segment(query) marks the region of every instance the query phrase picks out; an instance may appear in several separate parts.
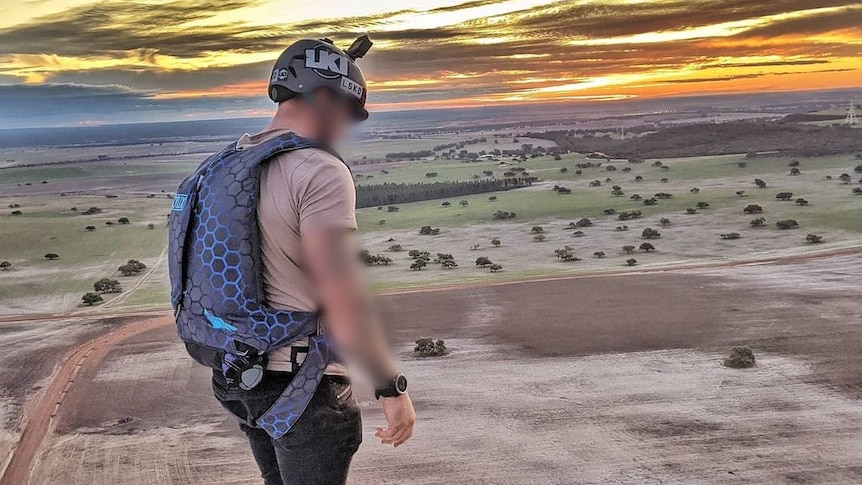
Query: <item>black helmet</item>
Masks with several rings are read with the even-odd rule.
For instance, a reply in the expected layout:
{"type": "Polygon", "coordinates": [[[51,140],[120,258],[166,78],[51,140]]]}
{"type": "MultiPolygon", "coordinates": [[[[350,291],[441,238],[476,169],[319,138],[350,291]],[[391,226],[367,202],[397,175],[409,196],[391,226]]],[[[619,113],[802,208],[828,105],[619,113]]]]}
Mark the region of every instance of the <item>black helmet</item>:
{"type": "Polygon", "coordinates": [[[311,39],[299,40],[286,49],[277,60],[273,69],[269,85],[269,97],[276,102],[286,101],[297,95],[309,93],[321,87],[326,87],[338,94],[345,95],[356,103],[356,118],[361,121],[368,118],[368,113],[365,108],[367,92],[365,79],[355,60],[364,56],[371,47],[372,43],[366,35],[358,39],[345,51],[338,48],[328,39],[315,40],[311,39]]]}

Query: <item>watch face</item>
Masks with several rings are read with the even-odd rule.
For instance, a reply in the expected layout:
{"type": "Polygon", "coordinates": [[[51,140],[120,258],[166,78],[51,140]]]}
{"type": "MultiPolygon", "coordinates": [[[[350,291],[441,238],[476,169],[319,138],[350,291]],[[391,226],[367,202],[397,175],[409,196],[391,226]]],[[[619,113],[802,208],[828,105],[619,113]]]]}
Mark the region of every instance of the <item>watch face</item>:
{"type": "Polygon", "coordinates": [[[396,377],[395,382],[395,386],[398,393],[402,394],[406,393],[407,389],[407,381],[406,377],[402,374],[401,374],[396,377]]]}

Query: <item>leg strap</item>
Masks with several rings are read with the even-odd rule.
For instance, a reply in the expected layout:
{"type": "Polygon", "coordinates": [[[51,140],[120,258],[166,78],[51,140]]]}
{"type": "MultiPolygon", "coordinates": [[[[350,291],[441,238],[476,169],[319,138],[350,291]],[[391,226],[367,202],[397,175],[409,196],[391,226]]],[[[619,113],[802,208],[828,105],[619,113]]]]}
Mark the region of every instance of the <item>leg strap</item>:
{"type": "Polygon", "coordinates": [[[266,431],[273,439],[277,439],[285,435],[304,412],[316,392],[326,367],[332,357],[331,347],[325,335],[317,335],[309,338],[309,351],[299,369],[285,390],[272,406],[256,420],[257,427],[266,431]]]}

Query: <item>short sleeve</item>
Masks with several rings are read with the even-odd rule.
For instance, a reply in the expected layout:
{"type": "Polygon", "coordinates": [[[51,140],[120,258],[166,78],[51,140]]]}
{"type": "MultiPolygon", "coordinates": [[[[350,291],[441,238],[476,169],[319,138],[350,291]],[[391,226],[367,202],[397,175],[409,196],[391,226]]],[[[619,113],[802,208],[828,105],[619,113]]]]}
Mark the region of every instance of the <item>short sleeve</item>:
{"type": "Polygon", "coordinates": [[[300,235],[312,229],[329,228],[357,229],[355,214],[356,194],[351,173],[343,162],[326,152],[315,150],[296,170],[298,186],[298,206],[300,235]]]}

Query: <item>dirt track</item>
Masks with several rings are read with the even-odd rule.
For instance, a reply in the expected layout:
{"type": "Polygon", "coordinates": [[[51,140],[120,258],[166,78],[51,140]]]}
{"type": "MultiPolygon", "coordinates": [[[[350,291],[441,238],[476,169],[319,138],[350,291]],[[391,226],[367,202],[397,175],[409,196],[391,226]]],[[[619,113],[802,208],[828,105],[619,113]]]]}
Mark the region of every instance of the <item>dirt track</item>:
{"type": "MultiPolygon", "coordinates": [[[[404,483],[747,483],[785,483],[855,483],[852,463],[862,458],[851,445],[862,427],[858,385],[862,370],[857,354],[862,335],[855,319],[860,311],[852,290],[860,258],[848,255],[830,258],[827,265],[808,258],[761,267],[699,268],[672,272],[555,279],[481,287],[456,287],[384,297],[384,310],[397,325],[394,335],[399,349],[408,350],[410,340],[427,335],[447,337],[455,351],[447,360],[403,362],[418,383],[413,394],[423,421],[415,443],[396,455],[375,445],[369,435],[357,459],[351,483],[379,483],[399,469],[404,483]],[[745,375],[715,367],[721,353],[735,343],[748,343],[765,354],[758,369],[745,375]],[[717,446],[732,435],[752,442],[763,459],[746,459],[745,446],[717,446]],[[831,450],[834,457],[803,459],[803,450],[813,446],[831,450]],[[575,400],[577,412],[535,400],[575,400]],[[725,468],[708,465],[716,455],[736,463],[725,468]],[[819,428],[833,428],[831,442],[817,437],[819,428]],[[572,435],[592,443],[594,450],[568,440],[572,435]],[[676,462],[672,455],[684,452],[692,459],[676,462]],[[537,447],[530,436],[556,444],[537,447]],[[499,401],[501,385],[505,386],[508,404],[499,401]],[[736,389],[717,395],[709,386],[736,389]],[[662,447],[657,457],[644,447],[662,447]],[[626,471],[615,476],[603,466],[626,471]],[[638,468],[626,463],[626,459],[642,462],[638,468]],[[566,460],[579,464],[567,470],[566,460]],[[469,403],[456,396],[471,395],[469,403]]],[[[29,483],[113,483],[125,476],[128,483],[215,483],[215,476],[233,483],[255,483],[248,458],[229,454],[237,445],[235,428],[209,397],[204,374],[178,355],[169,317],[111,333],[77,350],[57,375],[33,415],[2,484],[19,484],[49,425],[33,418],[54,413],[53,395],[63,395],[71,375],[79,378],[58,416],[55,429],[29,483]],[[123,455],[133,450],[142,457],[124,465],[123,455]],[[132,424],[116,424],[132,416],[132,424]]],[[[366,421],[380,421],[367,395],[366,421]]]]}
{"type": "Polygon", "coordinates": [[[104,357],[117,343],[133,336],[165,324],[164,318],[140,321],[133,325],[126,325],[79,347],[67,357],[40,400],[27,414],[28,418],[16,448],[0,480],[0,485],[18,485],[26,482],[32,461],[50,428],[57,411],[81,369],[85,367],[96,368],[104,357]]]}

